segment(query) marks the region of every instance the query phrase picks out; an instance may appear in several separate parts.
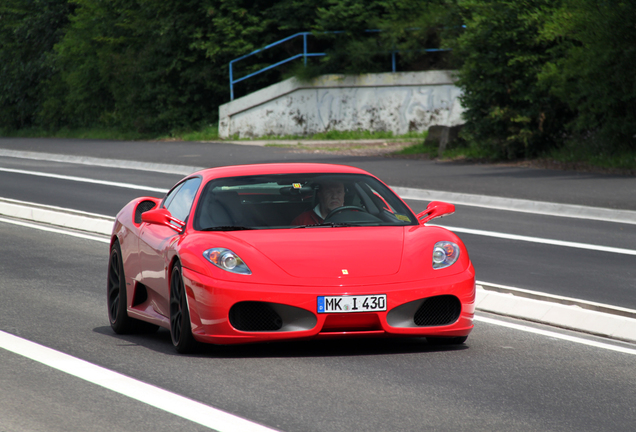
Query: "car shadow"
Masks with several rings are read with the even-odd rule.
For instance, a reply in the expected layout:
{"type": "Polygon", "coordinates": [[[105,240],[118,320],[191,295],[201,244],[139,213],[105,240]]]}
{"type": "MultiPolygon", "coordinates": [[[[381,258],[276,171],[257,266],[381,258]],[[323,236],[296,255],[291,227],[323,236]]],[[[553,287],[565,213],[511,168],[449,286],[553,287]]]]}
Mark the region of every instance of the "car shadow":
{"type": "MultiPolygon", "coordinates": [[[[402,337],[390,338],[364,338],[317,339],[289,341],[265,342],[240,345],[223,345],[199,344],[195,352],[186,355],[191,357],[212,358],[281,358],[342,357],[380,355],[394,355],[435,352],[460,351],[470,349],[468,344],[442,346],[430,344],[422,337],[413,338],[409,337],[402,337]]],[[[176,352],[172,345],[169,331],[161,328],[157,332],[142,334],[118,335],[108,326],[93,328],[94,332],[117,339],[120,346],[130,345],[141,346],[159,353],[169,355],[184,355],[176,352]]]]}

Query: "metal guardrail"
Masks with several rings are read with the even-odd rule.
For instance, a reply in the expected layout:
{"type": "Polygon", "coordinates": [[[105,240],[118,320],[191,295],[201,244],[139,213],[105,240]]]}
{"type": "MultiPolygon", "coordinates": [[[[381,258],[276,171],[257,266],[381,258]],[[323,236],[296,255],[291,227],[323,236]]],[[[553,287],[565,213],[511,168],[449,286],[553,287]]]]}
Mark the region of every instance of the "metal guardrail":
{"type": "MultiPolygon", "coordinates": [[[[307,57],[311,57],[326,56],[326,53],[311,53],[307,52],[307,36],[314,34],[311,32],[299,32],[247,54],[230,61],[229,66],[230,89],[231,93],[231,100],[234,100],[234,84],[245,80],[259,74],[277,67],[281,65],[302,57],[306,67],[307,61],[307,57]],[[235,80],[233,77],[234,64],[249,57],[300,36],[303,36],[303,52],[295,55],[235,80]]],[[[392,72],[396,72],[396,54],[401,51],[396,50],[391,50],[392,64],[392,72]]],[[[417,51],[426,52],[437,52],[450,51],[447,49],[424,49],[417,51]]],[[[345,31],[331,31],[323,33],[337,34],[345,33],[345,31]]],[[[383,30],[364,30],[369,33],[381,32],[383,30]]]]}

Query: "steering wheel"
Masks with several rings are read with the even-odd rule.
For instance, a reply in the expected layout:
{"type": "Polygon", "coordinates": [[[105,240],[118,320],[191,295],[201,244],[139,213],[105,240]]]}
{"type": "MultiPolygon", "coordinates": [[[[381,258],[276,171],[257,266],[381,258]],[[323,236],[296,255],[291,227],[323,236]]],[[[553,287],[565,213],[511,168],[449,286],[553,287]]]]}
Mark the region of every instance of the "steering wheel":
{"type": "Polygon", "coordinates": [[[342,206],[337,208],[333,210],[325,217],[325,221],[337,214],[338,214],[344,211],[354,211],[367,212],[364,208],[356,206],[350,205],[348,206],[342,206]]]}

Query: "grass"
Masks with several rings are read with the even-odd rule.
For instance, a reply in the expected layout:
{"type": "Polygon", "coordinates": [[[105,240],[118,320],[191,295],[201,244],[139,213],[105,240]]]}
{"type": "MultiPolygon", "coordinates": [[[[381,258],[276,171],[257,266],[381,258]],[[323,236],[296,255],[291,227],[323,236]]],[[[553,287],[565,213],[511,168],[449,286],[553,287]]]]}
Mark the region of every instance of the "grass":
{"type": "MultiPolygon", "coordinates": [[[[537,166],[554,167],[577,170],[636,175],[636,150],[625,149],[616,151],[607,151],[577,142],[565,144],[562,148],[550,151],[534,159],[525,162],[533,163],[537,166]]],[[[480,148],[476,146],[466,146],[445,150],[441,156],[440,160],[456,160],[490,162],[502,162],[503,160],[497,158],[491,150],[480,148]]],[[[417,155],[422,155],[427,158],[438,158],[438,146],[422,142],[407,147],[393,154],[406,156],[417,155]]]]}
{"type": "Polygon", "coordinates": [[[209,126],[197,131],[190,130],[174,132],[167,135],[163,134],[141,133],[134,131],[122,130],[115,128],[104,128],[100,127],[72,129],[64,128],[55,131],[51,131],[44,129],[33,128],[16,130],[10,130],[0,129],[0,137],[35,138],[57,138],[80,139],[121,140],[127,141],[144,140],[171,140],[194,141],[219,141],[218,127],[214,126],[209,126]]]}
{"type": "Polygon", "coordinates": [[[576,143],[569,143],[559,149],[553,150],[545,154],[541,159],[558,162],[567,166],[583,168],[590,167],[595,167],[607,171],[628,172],[626,173],[636,174],[636,150],[624,149],[611,151],[582,145],[576,145],[576,143]]]}
{"type": "Polygon", "coordinates": [[[0,137],[33,138],[57,138],[80,139],[119,140],[135,140],[152,139],[154,135],[148,134],[143,134],[133,131],[124,131],[112,128],[83,128],[73,129],[63,128],[56,131],[51,131],[43,129],[33,128],[28,129],[10,130],[0,129],[0,137]]]}
{"type": "MultiPolygon", "coordinates": [[[[24,129],[13,131],[0,129],[0,136],[7,137],[32,137],[95,139],[118,140],[146,140],[153,139],[157,140],[208,141],[220,141],[218,126],[210,125],[200,130],[188,130],[174,131],[169,134],[144,134],[132,131],[124,131],[113,128],[93,128],[71,129],[65,128],[55,131],[50,131],[43,129],[24,129]]],[[[254,138],[259,140],[280,141],[319,140],[350,140],[381,139],[394,140],[425,139],[427,132],[419,133],[413,132],[401,135],[395,135],[389,131],[370,132],[366,130],[346,131],[331,131],[304,136],[305,135],[273,135],[254,138]]],[[[254,140],[251,138],[240,138],[241,141],[254,140]]],[[[240,140],[236,136],[230,140],[240,140]]]]}
{"type": "Polygon", "coordinates": [[[197,131],[189,131],[175,134],[177,138],[186,141],[220,141],[219,135],[218,126],[209,125],[201,130],[197,131]]]}
{"type": "MultiPolygon", "coordinates": [[[[474,147],[458,147],[445,150],[441,156],[441,159],[450,160],[491,160],[492,156],[487,151],[474,147]]],[[[402,155],[406,156],[417,155],[423,155],[429,158],[438,158],[439,154],[439,148],[437,143],[427,143],[424,141],[414,144],[394,153],[396,155],[402,155]]]]}
{"type": "Polygon", "coordinates": [[[429,157],[436,157],[438,154],[438,145],[427,145],[423,140],[421,143],[415,144],[407,147],[401,150],[394,153],[394,154],[399,155],[426,155],[429,157]]]}
{"type": "MultiPolygon", "coordinates": [[[[272,135],[255,138],[259,140],[280,141],[317,140],[359,140],[378,139],[395,140],[418,139],[425,139],[427,132],[412,132],[401,135],[395,135],[389,131],[382,131],[372,132],[367,130],[341,131],[332,130],[323,133],[319,133],[308,135],[272,135]]],[[[243,138],[239,140],[252,140],[249,138],[243,138]]]]}

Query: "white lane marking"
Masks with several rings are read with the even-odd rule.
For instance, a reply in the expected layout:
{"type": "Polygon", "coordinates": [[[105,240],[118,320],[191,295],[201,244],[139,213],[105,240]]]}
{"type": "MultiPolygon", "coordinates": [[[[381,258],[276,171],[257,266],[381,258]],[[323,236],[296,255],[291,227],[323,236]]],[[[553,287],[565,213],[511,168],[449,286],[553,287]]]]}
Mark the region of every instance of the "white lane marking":
{"type": "MultiPolygon", "coordinates": [[[[636,355],[636,350],[599,342],[589,340],[572,336],[564,335],[554,332],[534,328],[522,325],[510,323],[476,315],[475,320],[523,331],[560,339],[595,347],[629,354],[636,355]]],[[[1,218],[0,221],[47,231],[98,241],[105,243],[109,243],[109,239],[89,236],[78,233],[52,228],[1,218]]],[[[479,282],[483,284],[485,282],[479,282]]]]}
{"type": "Polygon", "coordinates": [[[162,188],[158,188],[127,183],[115,182],[72,176],[61,175],[49,173],[6,168],[0,167],[0,171],[4,172],[36,176],[72,181],[95,184],[105,185],[107,186],[123,188],[139,190],[144,190],[161,193],[166,193],[169,189],[162,188]]]}
{"type": "Polygon", "coordinates": [[[531,299],[543,300],[568,306],[576,306],[580,308],[594,311],[618,315],[636,319],[636,310],[622,307],[568,297],[546,293],[504,285],[481,281],[476,281],[477,289],[481,288],[488,292],[496,292],[511,293],[514,295],[531,299]]]}
{"type": "Polygon", "coordinates": [[[115,217],[78,210],[43,204],[35,203],[0,197],[0,204],[6,204],[19,206],[25,209],[41,209],[48,210],[53,212],[62,213],[69,215],[77,215],[89,218],[103,220],[108,220],[114,223],[115,217]]]}
{"type": "Polygon", "coordinates": [[[99,237],[68,230],[60,229],[49,226],[43,225],[39,225],[21,221],[17,220],[9,219],[0,217],[0,222],[21,226],[35,229],[48,232],[56,233],[89,240],[110,244],[110,240],[107,238],[99,237]]]}
{"type": "Polygon", "coordinates": [[[523,325],[503,321],[476,315],[475,320],[490,324],[504,327],[520,331],[558,339],[576,343],[589,346],[632,355],[636,355],[636,349],[624,347],[582,338],[558,333],[552,331],[544,330],[523,325]]]}
{"type": "MultiPolygon", "coordinates": [[[[595,251],[614,253],[635,256],[636,250],[581,243],[556,240],[495,232],[457,227],[430,224],[427,226],[433,226],[442,227],[458,233],[464,233],[483,236],[520,241],[574,248],[595,251]]],[[[38,225],[23,225],[45,230],[50,228],[44,228],[38,225]]],[[[16,221],[9,219],[1,219],[9,223],[19,224],[16,221]]],[[[53,232],[67,232],[58,230],[53,232]]],[[[78,237],[81,235],[70,234],[78,237]]],[[[59,215],[63,218],[63,213],[59,215]]]]}
{"type": "Polygon", "coordinates": [[[636,250],[581,243],[549,239],[510,234],[489,231],[438,225],[427,225],[430,226],[437,226],[445,228],[458,233],[464,233],[491,237],[505,239],[551,245],[597,251],[614,253],[628,255],[636,255],[636,250]]]}
{"type": "Polygon", "coordinates": [[[157,172],[180,175],[189,175],[190,173],[204,169],[204,167],[198,167],[157,163],[153,163],[125,160],[111,159],[82,156],[64,155],[38,152],[20,151],[4,149],[0,149],[0,157],[9,157],[22,159],[37,160],[84,165],[123,169],[127,169],[140,171],[157,172]]]}
{"type": "Polygon", "coordinates": [[[471,194],[438,191],[392,186],[390,187],[403,199],[408,200],[431,201],[446,201],[454,204],[499,210],[519,212],[532,214],[584,219],[616,223],[636,224],[636,211],[615,209],[537,201],[471,194]]]}
{"type": "Polygon", "coordinates": [[[2,331],[0,331],[0,348],[14,353],[99,386],[110,390],[188,420],[220,432],[231,431],[270,432],[275,430],[168,391],[55,350],[2,331]]]}
{"type": "MultiPolygon", "coordinates": [[[[426,201],[441,200],[456,204],[501,210],[562,217],[576,218],[618,223],[636,224],[636,211],[611,209],[605,208],[517,199],[471,194],[449,192],[394,186],[390,187],[404,199],[426,201]]],[[[203,167],[140,162],[135,161],[78,156],[0,149],[0,157],[6,157],[67,163],[114,168],[185,175],[204,169],[203,167]]]]}
{"type": "Polygon", "coordinates": [[[93,234],[100,234],[108,236],[112,233],[115,218],[101,215],[40,204],[29,203],[10,199],[0,198],[0,214],[12,219],[32,222],[67,229],[93,234]]]}
{"type": "MultiPolygon", "coordinates": [[[[518,288],[490,283],[489,282],[477,281],[477,285],[485,285],[490,287],[501,288],[507,291],[512,291],[521,293],[527,295],[543,298],[549,298],[553,301],[564,304],[575,304],[580,307],[602,312],[608,309],[613,309],[633,315],[636,314],[636,310],[633,310],[599,303],[586,301],[572,298],[554,295],[518,288]]],[[[110,242],[108,238],[99,237],[68,230],[56,228],[46,225],[40,225],[13,219],[9,219],[0,217],[0,222],[12,224],[20,226],[32,228],[48,232],[56,233],[96,241],[109,244],[110,242]]]]}

